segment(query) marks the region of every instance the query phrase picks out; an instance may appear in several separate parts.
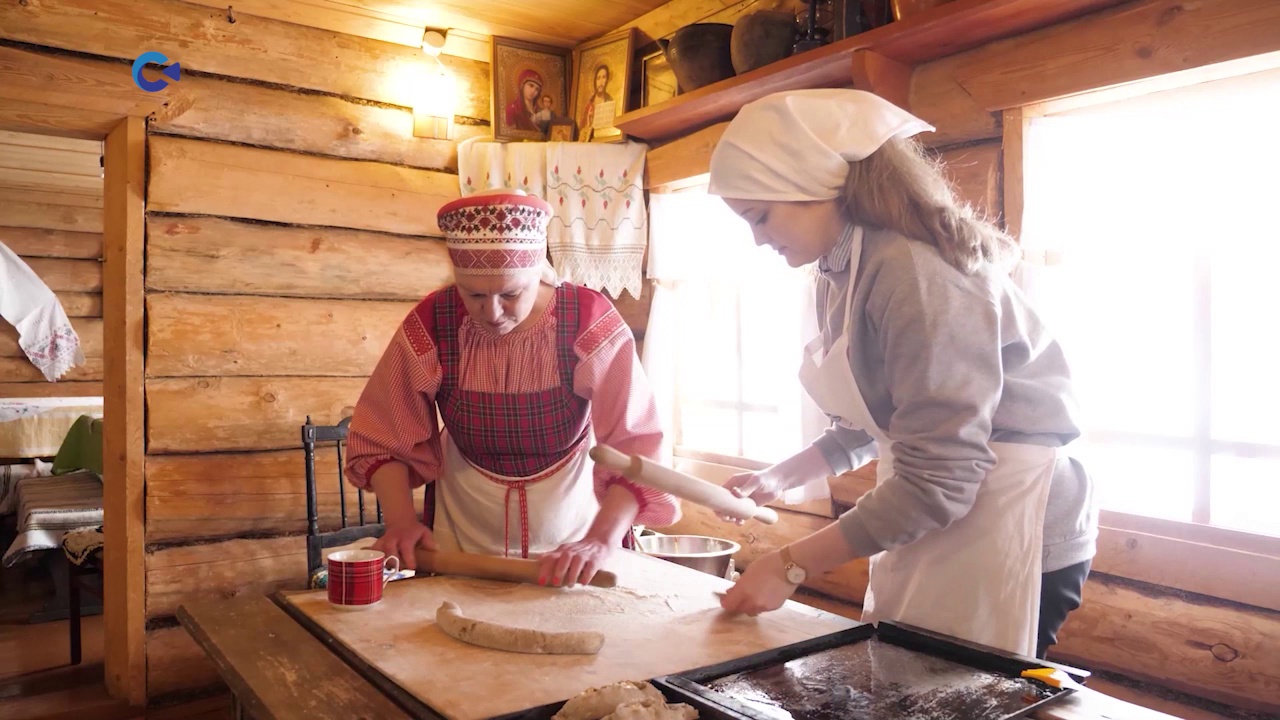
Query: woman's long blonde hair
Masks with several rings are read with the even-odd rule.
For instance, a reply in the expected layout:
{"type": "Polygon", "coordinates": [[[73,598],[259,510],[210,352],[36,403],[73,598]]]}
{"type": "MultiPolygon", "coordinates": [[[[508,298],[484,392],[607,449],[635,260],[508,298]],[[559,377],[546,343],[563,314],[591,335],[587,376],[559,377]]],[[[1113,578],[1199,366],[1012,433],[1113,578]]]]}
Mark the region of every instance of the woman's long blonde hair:
{"type": "Polygon", "coordinates": [[[917,142],[907,139],[891,139],[864,160],[851,162],[843,196],[846,211],[852,221],[864,226],[882,228],[896,232],[908,238],[934,245],[947,262],[966,274],[972,274],[991,264],[1006,266],[1016,260],[1021,253],[1013,239],[984,217],[973,207],[959,200],[944,176],[938,163],[928,157],[917,142]]]}

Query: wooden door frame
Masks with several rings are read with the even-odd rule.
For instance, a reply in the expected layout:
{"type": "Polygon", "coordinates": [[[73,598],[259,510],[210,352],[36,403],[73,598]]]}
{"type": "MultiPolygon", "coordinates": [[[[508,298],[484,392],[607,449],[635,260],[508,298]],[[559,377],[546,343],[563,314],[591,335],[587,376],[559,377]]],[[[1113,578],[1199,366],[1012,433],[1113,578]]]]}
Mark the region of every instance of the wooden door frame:
{"type": "Polygon", "coordinates": [[[107,135],[104,146],[103,322],[104,377],[103,470],[104,527],[103,576],[104,602],[104,676],[109,693],[134,705],[146,704],[145,615],[145,537],[144,514],[145,472],[144,337],[144,283],[146,119],[131,115],[122,119],[107,135]]]}
{"type": "Polygon", "coordinates": [[[169,92],[145,93],[133,82],[129,65],[95,61],[0,45],[0,59],[28,71],[0,77],[0,130],[104,140],[103,327],[103,422],[104,582],[103,610],[105,683],[111,695],[138,707],[146,704],[144,473],[145,469],[144,366],[144,285],[146,118],[172,100],[169,92]]]}

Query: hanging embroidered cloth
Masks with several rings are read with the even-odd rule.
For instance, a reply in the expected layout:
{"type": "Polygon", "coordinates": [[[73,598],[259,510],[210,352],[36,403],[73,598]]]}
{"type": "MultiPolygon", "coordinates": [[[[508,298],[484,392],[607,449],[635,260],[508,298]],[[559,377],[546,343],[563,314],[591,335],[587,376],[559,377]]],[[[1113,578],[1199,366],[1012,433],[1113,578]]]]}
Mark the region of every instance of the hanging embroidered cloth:
{"type": "Polygon", "coordinates": [[[613,144],[589,143],[500,143],[476,139],[459,144],[459,183],[463,197],[486,189],[505,188],[521,189],[550,203],[554,212],[548,228],[548,247],[556,272],[564,280],[619,297],[624,290],[638,298],[642,290],[643,259],[648,235],[648,219],[642,187],[646,146],[639,143],[613,144]]]}
{"type": "Polygon", "coordinates": [[[547,147],[547,199],[555,213],[548,227],[548,245],[556,271],[568,281],[620,297],[624,289],[637,299],[642,291],[643,258],[648,237],[648,220],[642,185],[647,146],[639,143],[611,144],[589,143],[549,143],[547,147]]]}
{"type": "Polygon", "coordinates": [[[18,330],[19,345],[28,358],[41,372],[47,381],[54,382],[72,368],[85,362],[78,337],[56,296],[26,263],[7,246],[0,242],[0,315],[18,330]]]}
{"type": "Polygon", "coordinates": [[[475,138],[458,144],[460,193],[465,197],[479,191],[494,189],[518,189],[545,200],[546,165],[547,153],[543,143],[499,143],[475,138]]]}

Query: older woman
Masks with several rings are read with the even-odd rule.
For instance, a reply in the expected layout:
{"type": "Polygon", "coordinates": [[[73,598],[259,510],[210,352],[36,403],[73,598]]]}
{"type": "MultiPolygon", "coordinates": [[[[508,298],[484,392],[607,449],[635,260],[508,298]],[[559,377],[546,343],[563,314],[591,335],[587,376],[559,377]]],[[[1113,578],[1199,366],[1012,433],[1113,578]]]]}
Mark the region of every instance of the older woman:
{"type": "Polygon", "coordinates": [[[757,244],[772,247],[794,267],[816,263],[821,277],[817,307],[821,333],[805,348],[800,377],[807,392],[836,424],[811,447],[765,471],[735,477],[729,485],[763,503],[777,498],[783,489],[820,481],[880,457],[877,486],[833,525],[755,562],[722,601],[727,609],[755,613],[777,608],[804,580],[857,557],[872,558],[863,619],[900,621],[1024,655],[1042,655],[1079,598],[1095,549],[1097,521],[1090,477],[1064,448],[1079,435],[1069,370],[1062,350],[1006,274],[1006,262],[1017,258],[1012,239],[958,202],[943,176],[908,137],[932,127],[872,93],[849,90],[813,90],[777,94],[745,106],[731,123],[712,155],[710,189],[751,225],[757,244]]]}
{"type": "Polygon", "coordinates": [[[356,407],[349,436],[348,477],[356,486],[373,488],[382,505],[387,530],[374,546],[414,568],[414,549],[440,547],[484,554],[541,558],[543,582],[568,585],[589,582],[614,548],[629,541],[633,524],[665,526],[679,518],[678,504],[671,496],[642,487],[592,464],[586,451],[594,440],[653,458],[663,440],[653,396],[638,360],[632,333],[607,298],[593,290],[558,282],[546,259],[546,228],[552,209],[543,201],[514,191],[473,195],[450,203],[438,212],[457,283],[431,294],[409,313],[373,372],[356,407]],[[426,508],[420,518],[412,504],[411,489],[428,484],[426,508]]]}

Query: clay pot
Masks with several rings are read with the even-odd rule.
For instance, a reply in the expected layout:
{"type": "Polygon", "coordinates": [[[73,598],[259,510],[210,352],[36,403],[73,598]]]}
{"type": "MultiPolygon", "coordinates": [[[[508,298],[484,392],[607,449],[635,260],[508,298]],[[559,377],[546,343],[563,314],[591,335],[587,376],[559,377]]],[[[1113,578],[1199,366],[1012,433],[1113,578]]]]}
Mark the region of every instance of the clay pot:
{"type": "Polygon", "coordinates": [[[665,55],[682,92],[690,92],[704,86],[735,76],[731,52],[732,25],[717,23],[697,23],[678,29],[669,40],[661,39],[657,41],[665,55]]]}
{"type": "Polygon", "coordinates": [[[792,13],[764,10],[750,14],[740,19],[733,28],[731,43],[732,66],[738,75],[786,58],[792,54],[797,32],[795,17],[792,13]]]}

